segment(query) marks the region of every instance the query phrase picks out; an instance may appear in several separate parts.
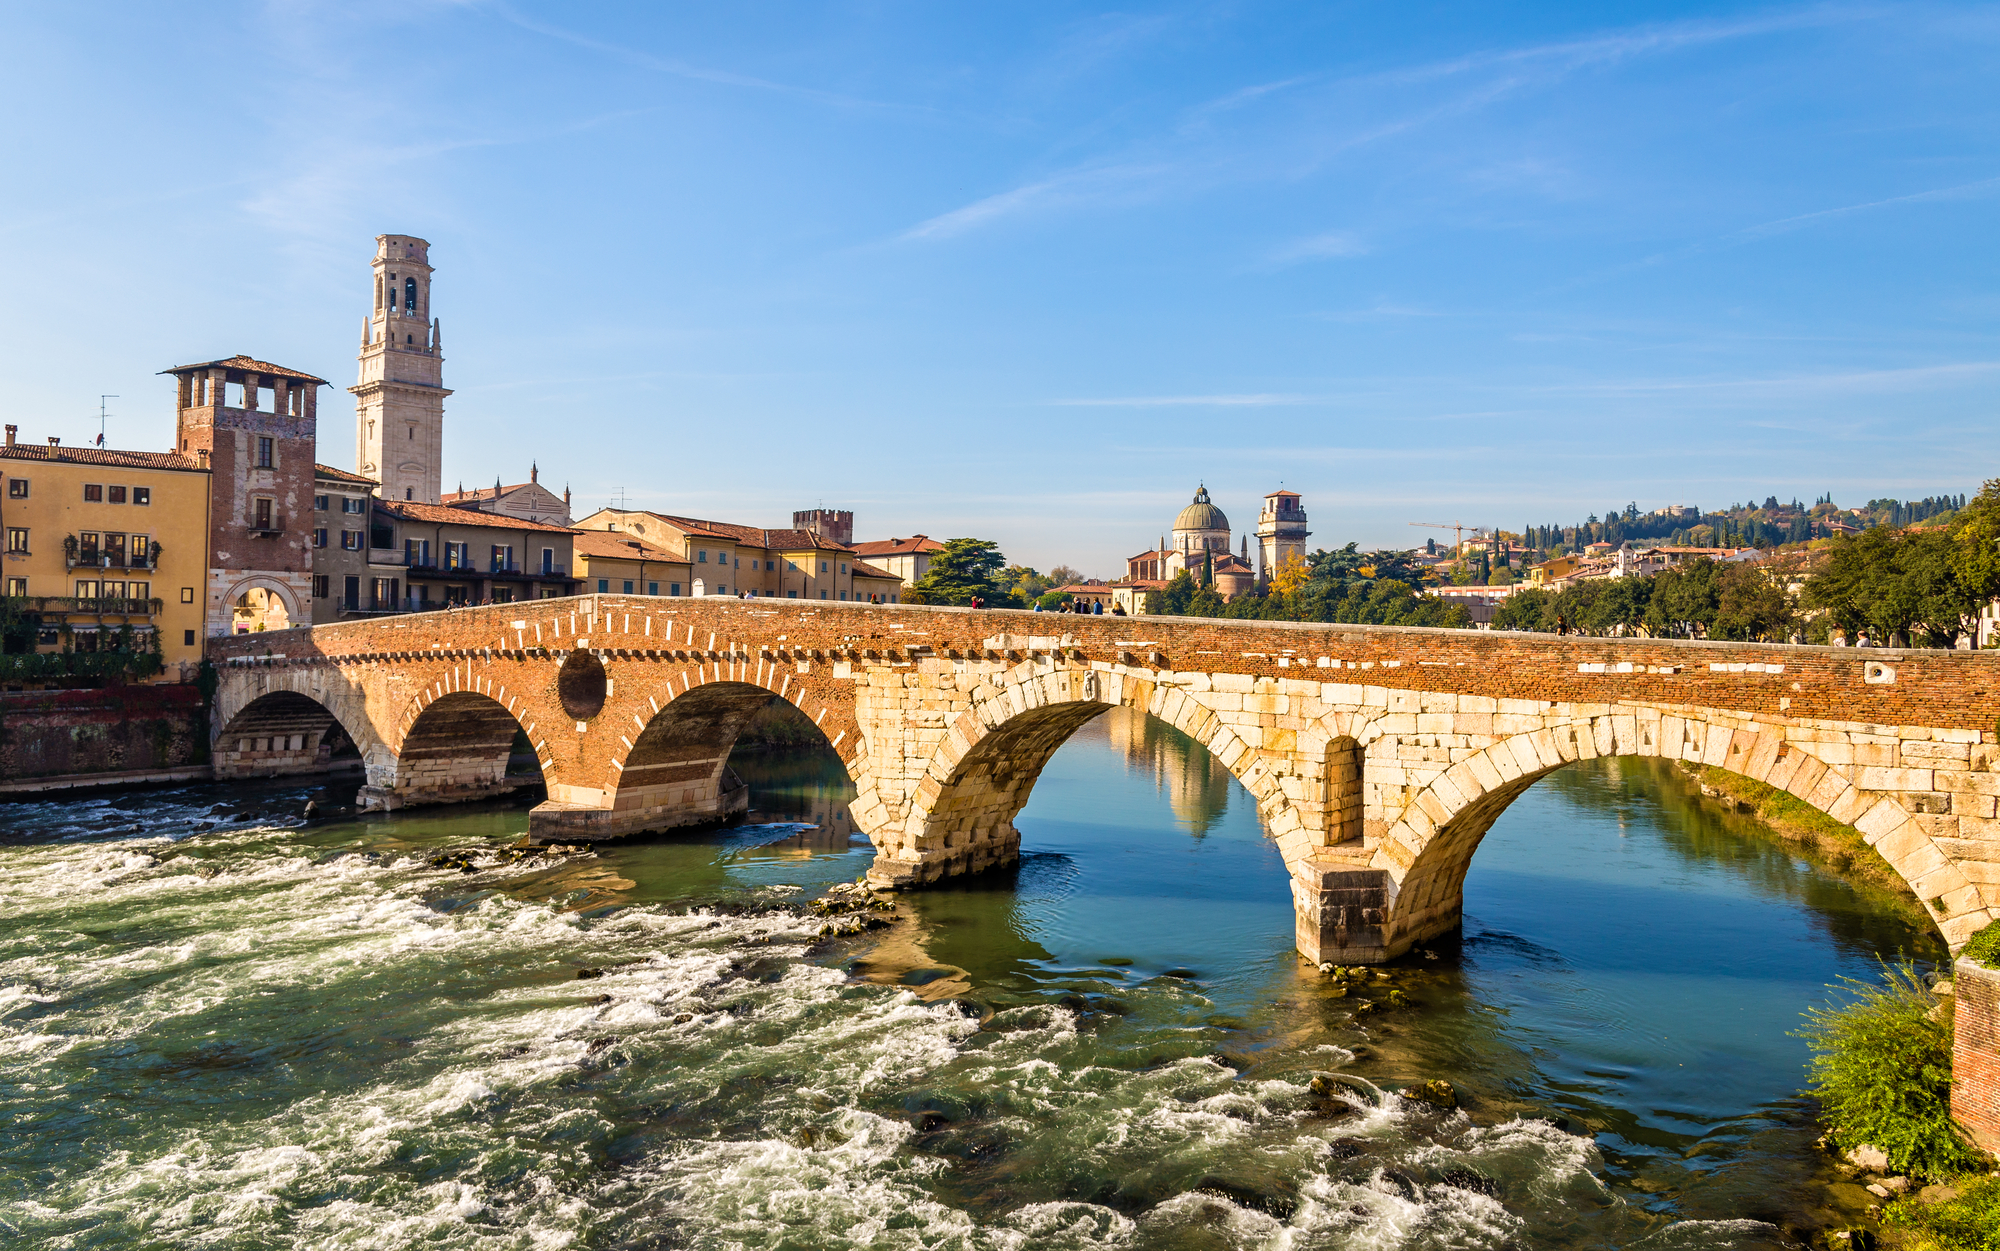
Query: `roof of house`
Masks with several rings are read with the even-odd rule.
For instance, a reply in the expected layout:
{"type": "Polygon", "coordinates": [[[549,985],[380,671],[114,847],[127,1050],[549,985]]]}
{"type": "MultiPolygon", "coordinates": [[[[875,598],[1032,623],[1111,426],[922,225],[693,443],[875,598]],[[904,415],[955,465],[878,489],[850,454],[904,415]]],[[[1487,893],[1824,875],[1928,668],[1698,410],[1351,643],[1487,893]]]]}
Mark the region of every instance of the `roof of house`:
{"type": "Polygon", "coordinates": [[[26,444],[16,443],[0,447],[0,456],[8,459],[62,463],[92,464],[113,467],[207,471],[207,467],[196,458],[175,452],[162,453],[108,449],[87,446],[65,447],[54,444],[26,444]]]}
{"type": "Polygon", "coordinates": [[[174,367],[159,372],[173,375],[219,368],[272,376],[285,377],[321,385],[329,385],[325,380],[309,374],[255,359],[242,353],[228,358],[174,367]]]}
{"type": "MultiPolygon", "coordinates": [[[[468,503],[494,499],[533,487],[539,488],[539,480],[532,480],[524,483],[502,485],[496,488],[486,487],[463,491],[441,493],[441,501],[447,505],[468,503]]],[[[549,491],[552,496],[556,493],[549,491]]],[[[548,491],[547,487],[541,490],[548,491]]]]}
{"type": "Polygon", "coordinates": [[[854,576],[876,577],[900,581],[900,576],[860,560],[856,560],[850,563],[854,576]]]}
{"type": "Polygon", "coordinates": [[[377,507],[405,520],[486,528],[518,529],[562,534],[573,536],[579,532],[566,527],[531,521],[500,514],[481,512],[460,508],[407,501],[379,501],[377,507]]]}
{"type": "Polygon", "coordinates": [[[574,532],[574,549],[579,555],[593,558],[622,559],[685,563],[683,559],[666,550],[655,547],[621,532],[589,530],[578,530],[574,532]]]}
{"type": "Polygon", "coordinates": [[[1049,589],[1054,592],[1074,594],[1078,593],[1107,594],[1114,590],[1114,585],[1100,582],[1084,582],[1067,584],[1049,589]]]}
{"type": "Polygon", "coordinates": [[[866,558],[943,551],[946,545],[921,534],[906,538],[892,538],[887,540],[869,541],[853,545],[852,550],[859,556],[866,558]]]}
{"type": "Polygon", "coordinates": [[[632,510],[657,519],[691,535],[729,540],[750,546],[786,550],[808,549],[847,552],[854,552],[854,548],[809,531],[795,528],[767,529],[660,513],[648,510],[632,510]]]}
{"type": "Polygon", "coordinates": [[[1156,558],[1163,558],[1172,554],[1170,549],[1151,549],[1126,559],[1132,561],[1156,558]]]}
{"type": "Polygon", "coordinates": [[[315,464],[315,477],[317,478],[368,486],[379,486],[377,480],[322,464],[315,464]]]}

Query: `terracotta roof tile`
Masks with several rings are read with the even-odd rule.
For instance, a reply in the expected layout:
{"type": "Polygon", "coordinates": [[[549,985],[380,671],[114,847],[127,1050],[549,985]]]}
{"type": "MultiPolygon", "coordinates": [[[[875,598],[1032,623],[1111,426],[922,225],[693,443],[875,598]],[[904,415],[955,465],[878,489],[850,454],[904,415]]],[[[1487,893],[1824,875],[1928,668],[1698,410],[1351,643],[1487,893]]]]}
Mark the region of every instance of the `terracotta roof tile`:
{"type": "Polygon", "coordinates": [[[859,556],[868,558],[913,553],[935,552],[944,550],[946,545],[919,533],[906,539],[902,538],[865,542],[853,545],[852,550],[859,556]]]}
{"type": "Polygon", "coordinates": [[[16,444],[0,447],[0,458],[55,463],[92,464],[113,467],[206,471],[206,467],[196,458],[175,452],[162,453],[107,449],[87,446],[71,447],[43,444],[16,444]]]}
{"type": "Polygon", "coordinates": [[[578,554],[591,557],[639,560],[686,564],[685,560],[669,552],[645,543],[622,532],[587,530],[578,530],[574,532],[574,549],[578,554]]]}
{"type": "Polygon", "coordinates": [[[378,481],[363,476],[322,464],[315,464],[315,477],[358,485],[379,486],[378,481]]]}
{"type": "Polygon", "coordinates": [[[178,375],[188,372],[221,368],[273,376],[285,377],[321,385],[330,385],[325,380],[309,374],[255,359],[243,354],[228,358],[174,367],[159,373],[178,375]]]}
{"type": "Polygon", "coordinates": [[[901,581],[898,575],[859,560],[853,560],[851,564],[852,572],[857,576],[876,577],[901,581]]]}
{"type": "Polygon", "coordinates": [[[380,501],[377,507],[393,515],[407,520],[488,528],[518,529],[561,534],[574,536],[577,532],[565,527],[530,521],[499,514],[481,512],[460,508],[405,501],[380,501]]]}

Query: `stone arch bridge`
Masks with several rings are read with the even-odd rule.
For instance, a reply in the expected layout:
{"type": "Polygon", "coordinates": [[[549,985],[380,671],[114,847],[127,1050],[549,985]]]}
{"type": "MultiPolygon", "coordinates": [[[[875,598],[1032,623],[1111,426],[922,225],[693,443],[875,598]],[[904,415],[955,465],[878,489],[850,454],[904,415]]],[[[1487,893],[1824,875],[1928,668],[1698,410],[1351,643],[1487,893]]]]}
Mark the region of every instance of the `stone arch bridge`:
{"type": "Polygon", "coordinates": [[[593,596],[383,618],[216,640],[215,764],[219,777],[298,772],[320,767],[336,724],[362,755],[365,803],[381,809],[486,796],[507,788],[508,748],[525,731],[549,794],[530,816],[533,837],[583,841],[715,820],[745,805],[726,758],[744,721],[774,694],[794,704],[824,732],[858,787],[851,817],[879,849],[872,876],[883,885],[912,886],[1011,864],[1020,844],[1013,822],[1049,756],[1081,725],[1115,704],[1143,709],[1200,741],[1249,790],[1290,871],[1302,954],[1351,964],[1389,959],[1460,924],[1461,886],[1472,854],[1498,814],[1539,777],[1574,760],[1631,755],[1706,762],[1778,787],[1860,831],[1909,883],[1954,948],[2000,913],[2000,654],[1608,639],[1409,628],[1096,616],[746,600],[593,596]]]}

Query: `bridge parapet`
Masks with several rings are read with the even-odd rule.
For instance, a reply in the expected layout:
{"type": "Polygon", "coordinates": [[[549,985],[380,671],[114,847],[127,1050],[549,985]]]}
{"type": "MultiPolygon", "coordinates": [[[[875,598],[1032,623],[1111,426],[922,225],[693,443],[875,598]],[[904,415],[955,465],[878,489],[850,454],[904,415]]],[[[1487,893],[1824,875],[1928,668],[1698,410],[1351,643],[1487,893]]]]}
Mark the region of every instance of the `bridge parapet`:
{"type": "Polygon", "coordinates": [[[1464,867],[1494,817],[1536,778],[1573,760],[1644,754],[1717,764],[1784,788],[1860,829],[1907,878],[1955,944],[2000,908],[2000,790],[1993,764],[2000,718],[2000,654],[1593,638],[1391,627],[1064,615],[794,601],[587,596],[354,622],[218,640],[209,652],[222,673],[218,727],[280,692],[310,697],[343,725],[369,765],[370,795],[385,807],[486,793],[510,784],[496,764],[516,728],[527,734],[550,795],[531,825],[539,837],[604,837],[726,817],[743,799],[725,761],[743,720],[774,693],[803,710],[843,759],[858,790],[852,816],[877,845],[876,881],[909,886],[1012,863],[1020,846],[1013,822],[1048,757],[1083,723],[1115,704],[1144,709],[1203,743],[1249,790],[1292,872],[1302,951],[1314,959],[1381,960],[1456,925],[1464,867]]]}

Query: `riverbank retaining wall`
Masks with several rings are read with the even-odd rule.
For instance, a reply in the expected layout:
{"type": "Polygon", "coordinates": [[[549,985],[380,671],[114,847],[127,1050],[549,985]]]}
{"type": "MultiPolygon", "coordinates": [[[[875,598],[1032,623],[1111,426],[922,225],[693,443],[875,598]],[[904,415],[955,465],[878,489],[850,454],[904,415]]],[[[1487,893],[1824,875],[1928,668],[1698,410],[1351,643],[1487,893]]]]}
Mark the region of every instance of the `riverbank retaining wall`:
{"type": "Polygon", "coordinates": [[[1981,1149],[2000,1153],[2000,974],[1966,958],[1955,961],[1953,984],[1953,1078],[1951,1112],[1981,1149]]]}
{"type": "Polygon", "coordinates": [[[205,702],[197,685],[176,683],[87,689],[0,693],[0,785],[34,779],[72,778],[162,770],[182,770],[208,763],[205,702]]]}

